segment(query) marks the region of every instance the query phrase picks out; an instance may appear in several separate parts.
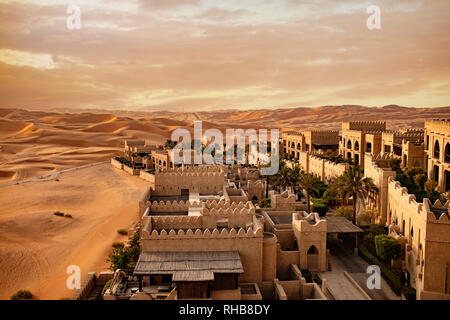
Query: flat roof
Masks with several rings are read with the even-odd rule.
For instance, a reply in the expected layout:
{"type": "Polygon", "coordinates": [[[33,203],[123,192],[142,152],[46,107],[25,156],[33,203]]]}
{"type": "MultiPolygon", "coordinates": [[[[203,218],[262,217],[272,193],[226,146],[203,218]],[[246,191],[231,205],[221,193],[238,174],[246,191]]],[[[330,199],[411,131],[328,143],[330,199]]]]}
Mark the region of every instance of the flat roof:
{"type": "Polygon", "coordinates": [[[364,232],[363,230],[355,225],[345,217],[327,216],[325,218],[327,221],[327,233],[355,233],[364,232]]]}
{"type": "Polygon", "coordinates": [[[212,281],[214,278],[214,273],[242,273],[244,272],[241,260],[238,251],[200,251],[182,252],[178,251],[172,252],[165,252],[145,252],[140,255],[134,271],[134,275],[167,275],[171,274],[173,276],[172,281],[212,281]]]}

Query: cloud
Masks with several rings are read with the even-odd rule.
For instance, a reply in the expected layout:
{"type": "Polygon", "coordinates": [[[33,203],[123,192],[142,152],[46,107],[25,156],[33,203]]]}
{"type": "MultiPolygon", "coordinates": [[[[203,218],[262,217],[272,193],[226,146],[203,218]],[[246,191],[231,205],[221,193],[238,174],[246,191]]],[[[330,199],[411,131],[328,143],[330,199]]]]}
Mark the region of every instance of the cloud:
{"type": "Polygon", "coordinates": [[[0,62],[11,65],[23,67],[30,67],[42,70],[48,70],[56,68],[56,64],[50,54],[39,54],[28,52],[14,50],[8,49],[0,49],[0,62]]]}
{"type": "Polygon", "coordinates": [[[197,0],[139,0],[140,4],[143,9],[152,11],[169,10],[187,6],[199,6],[201,1],[197,0]]]}
{"type": "Polygon", "coordinates": [[[50,1],[21,3],[0,1],[0,80],[2,84],[0,107],[37,105],[44,106],[115,108],[173,108],[198,109],[274,107],[307,104],[353,104],[384,105],[392,103],[413,106],[448,105],[450,76],[450,42],[448,14],[450,2],[439,0],[428,2],[399,0],[382,2],[382,31],[369,31],[366,27],[367,12],[359,9],[358,1],[303,1],[283,4],[256,0],[219,2],[210,0],[196,1],[149,1],[134,0],[122,5],[119,0],[81,1],[82,29],[73,31],[67,29],[65,5],[50,5],[50,1]]]}

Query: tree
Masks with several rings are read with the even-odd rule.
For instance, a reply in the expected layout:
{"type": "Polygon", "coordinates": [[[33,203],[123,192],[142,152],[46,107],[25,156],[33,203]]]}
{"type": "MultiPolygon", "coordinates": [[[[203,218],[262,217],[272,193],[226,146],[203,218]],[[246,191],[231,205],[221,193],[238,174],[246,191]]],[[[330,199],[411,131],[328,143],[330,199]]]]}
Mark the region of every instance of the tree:
{"type": "Polygon", "coordinates": [[[424,183],[424,190],[426,191],[428,195],[433,195],[437,186],[437,183],[433,180],[429,180],[424,183]]]}
{"type": "Polygon", "coordinates": [[[414,177],[417,175],[422,174],[424,173],[422,168],[418,167],[410,167],[412,168],[407,168],[404,170],[404,174],[408,177],[411,182],[414,182],[414,177]]]}
{"type": "Polygon", "coordinates": [[[347,197],[351,196],[353,199],[353,217],[352,222],[356,225],[356,207],[358,199],[363,198],[371,197],[372,193],[378,192],[378,188],[374,184],[371,178],[365,177],[363,176],[363,172],[359,166],[355,166],[353,167],[349,167],[341,177],[342,181],[340,183],[344,193],[347,197]]]}
{"type": "Polygon", "coordinates": [[[390,261],[392,259],[397,259],[401,257],[401,249],[402,251],[401,245],[399,241],[393,237],[383,234],[375,236],[375,246],[377,255],[381,258],[386,261],[390,261]]]}
{"type": "Polygon", "coordinates": [[[260,200],[259,204],[260,208],[270,208],[271,206],[271,199],[269,198],[264,198],[260,200]]]}
{"type": "Polygon", "coordinates": [[[330,184],[330,190],[336,195],[336,199],[337,197],[341,198],[341,205],[344,206],[345,200],[347,193],[346,193],[344,181],[343,176],[342,176],[335,178],[330,184]]]}
{"type": "Polygon", "coordinates": [[[427,176],[424,174],[416,174],[413,178],[415,184],[422,190],[424,190],[424,186],[427,180],[427,176]]]}
{"type": "Polygon", "coordinates": [[[309,213],[311,212],[310,203],[310,199],[311,195],[317,195],[319,191],[320,180],[313,176],[313,175],[302,172],[299,176],[297,183],[297,188],[304,191],[306,196],[307,208],[307,212],[309,213]]]}

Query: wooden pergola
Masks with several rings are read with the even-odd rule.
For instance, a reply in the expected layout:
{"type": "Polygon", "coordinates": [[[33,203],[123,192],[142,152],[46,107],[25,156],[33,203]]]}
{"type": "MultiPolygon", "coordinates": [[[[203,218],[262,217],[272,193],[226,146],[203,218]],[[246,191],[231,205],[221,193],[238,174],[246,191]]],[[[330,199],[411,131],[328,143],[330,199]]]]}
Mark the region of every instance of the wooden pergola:
{"type": "MultiPolygon", "coordinates": [[[[359,233],[364,232],[362,229],[355,225],[345,217],[328,216],[324,218],[327,220],[327,234],[336,234],[355,233],[355,234],[359,233]]],[[[356,240],[355,248],[357,251],[358,247],[358,236],[355,236],[356,240]]]]}

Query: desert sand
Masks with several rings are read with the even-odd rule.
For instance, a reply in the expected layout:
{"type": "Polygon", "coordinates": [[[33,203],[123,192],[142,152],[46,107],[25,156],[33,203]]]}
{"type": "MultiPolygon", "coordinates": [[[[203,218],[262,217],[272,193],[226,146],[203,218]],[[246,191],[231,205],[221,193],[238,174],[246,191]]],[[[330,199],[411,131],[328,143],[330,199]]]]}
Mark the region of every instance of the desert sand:
{"type": "Polygon", "coordinates": [[[115,241],[125,241],[128,237],[117,234],[119,228],[129,228],[138,218],[138,199],[145,190],[147,184],[137,177],[133,177],[106,164],[95,166],[62,174],[58,177],[59,181],[33,182],[4,188],[0,188],[0,252],[0,299],[8,299],[11,294],[20,289],[29,289],[38,299],[57,299],[71,296],[74,293],[66,288],[66,268],[70,265],[80,265],[83,279],[89,271],[106,271],[109,266],[106,259],[111,250],[111,244],[115,241]],[[73,218],[58,217],[52,214],[56,211],[72,214],[73,218]]]}
{"type": "Polygon", "coordinates": [[[239,111],[235,110],[189,113],[90,110],[68,113],[64,111],[43,111],[0,108],[0,299],[6,299],[18,289],[30,289],[38,299],[57,299],[71,296],[73,292],[66,289],[66,268],[70,265],[79,265],[84,276],[91,271],[102,271],[108,268],[106,259],[113,241],[127,239],[117,234],[117,229],[130,227],[137,219],[138,200],[147,186],[146,182],[103,164],[60,174],[57,180],[39,181],[7,186],[24,180],[110,159],[114,155],[122,154],[124,139],[144,139],[151,143],[162,143],[170,137],[172,130],[181,127],[191,129],[195,119],[203,119],[203,128],[257,128],[339,129],[342,121],[358,120],[363,121],[385,120],[389,129],[423,127],[424,118],[450,118],[450,107],[423,109],[389,106],[378,108],[356,106],[328,107],[269,110],[239,111]],[[73,215],[73,219],[54,216],[56,210],[73,215]]]}

